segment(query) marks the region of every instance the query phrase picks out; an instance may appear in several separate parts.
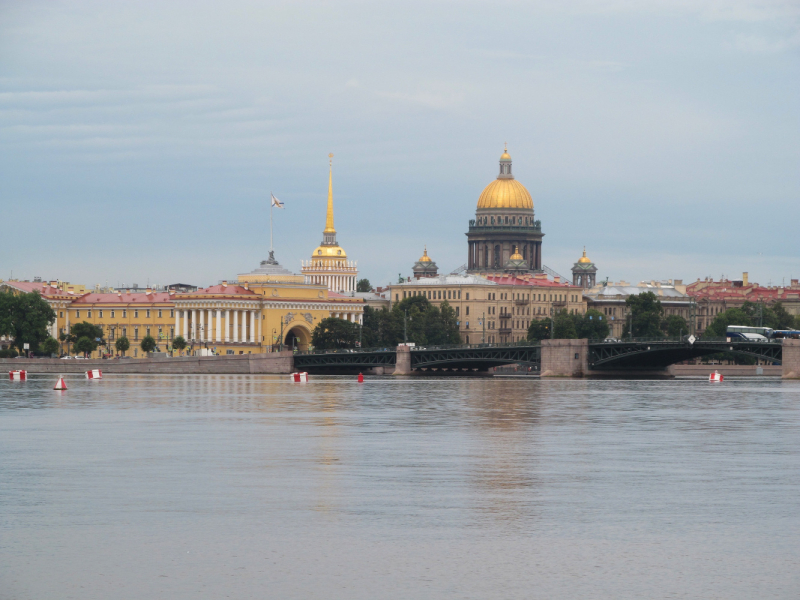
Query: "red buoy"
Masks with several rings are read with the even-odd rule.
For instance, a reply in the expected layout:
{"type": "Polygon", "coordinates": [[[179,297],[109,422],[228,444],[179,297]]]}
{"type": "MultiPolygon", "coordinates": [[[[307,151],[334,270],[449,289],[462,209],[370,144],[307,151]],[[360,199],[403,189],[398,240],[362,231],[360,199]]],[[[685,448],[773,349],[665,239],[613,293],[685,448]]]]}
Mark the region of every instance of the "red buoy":
{"type": "Polygon", "coordinates": [[[52,389],[57,390],[67,390],[67,387],[64,380],[63,375],[61,375],[54,388],[52,389]]]}
{"type": "Polygon", "coordinates": [[[362,373],[359,373],[358,376],[358,381],[359,383],[363,383],[364,382],[364,378],[362,373]]]}

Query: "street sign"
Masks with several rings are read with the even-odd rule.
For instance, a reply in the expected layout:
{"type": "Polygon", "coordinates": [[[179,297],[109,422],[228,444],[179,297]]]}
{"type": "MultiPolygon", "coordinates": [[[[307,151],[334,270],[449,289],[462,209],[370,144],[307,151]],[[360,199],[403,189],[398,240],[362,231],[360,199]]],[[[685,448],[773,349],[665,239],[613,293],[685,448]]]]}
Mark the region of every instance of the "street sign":
{"type": "Polygon", "coordinates": [[[687,341],[689,341],[690,344],[693,344],[696,340],[695,336],[694,335],[690,335],[687,341]]]}
{"type": "Polygon", "coordinates": [[[23,345],[23,349],[26,350],[30,350],[29,343],[24,343],[23,345]]]}

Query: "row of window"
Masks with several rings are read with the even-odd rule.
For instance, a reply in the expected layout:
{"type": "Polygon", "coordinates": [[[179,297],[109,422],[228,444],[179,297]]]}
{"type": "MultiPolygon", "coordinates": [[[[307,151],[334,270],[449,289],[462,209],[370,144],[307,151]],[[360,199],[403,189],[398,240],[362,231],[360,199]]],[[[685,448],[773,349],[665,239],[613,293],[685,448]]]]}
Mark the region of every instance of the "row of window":
{"type": "MultiPolygon", "coordinates": [[[[154,337],[158,340],[165,339],[173,340],[174,336],[174,327],[170,327],[166,338],[162,327],[157,327],[157,333],[154,337]]],[[[116,338],[116,328],[114,327],[108,326],[108,332],[107,337],[108,341],[114,341],[116,338]]],[[[140,333],[140,327],[132,327],[133,333],[133,340],[138,342],[140,333]]],[[[121,327],[121,335],[118,337],[128,337],[128,327],[121,327]]],[[[149,327],[144,327],[145,336],[152,336],[152,329],[149,327]]],[[[61,332],[66,331],[62,327],[61,332]]],[[[98,326],[102,329],[103,325],[98,326]]]]}
{"type": "MultiPolygon", "coordinates": [[[[430,300],[461,299],[461,290],[415,290],[410,292],[403,291],[403,299],[420,295],[430,300]]],[[[503,293],[499,293],[499,300],[509,300],[509,295],[516,300],[531,301],[531,296],[533,301],[548,301],[548,294],[529,294],[519,293],[515,294],[503,293]]],[[[567,294],[549,294],[549,301],[567,301],[567,294]]],[[[487,293],[487,300],[493,301],[498,300],[496,292],[487,293]]],[[[579,302],[579,297],[576,293],[569,296],[569,302],[579,302]]],[[[467,291],[465,295],[465,300],[470,300],[470,295],[467,291]]],[[[396,301],[400,301],[399,293],[396,293],[396,301]]]]}
{"type": "MultiPolygon", "coordinates": [[[[92,309],[85,309],[85,318],[92,318],[92,309]]],[[[75,319],[81,319],[81,309],[75,309],[75,319]]],[[[145,310],[145,318],[151,318],[151,310],[145,310]]],[[[104,310],[97,310],[99,318],[104,318],[104,310]]],[[[110,310],[110,318],[116,318],[116,310],[110,310]]],[[[133,318],[139,318],[139,310],[133,310],[133,318]]],[[[157,310],[157,318],[163,318],[163,310],[157,310]]],[[[169,313],[171,318],[175,318],[174,309],[170,309],[169,313]]],[[[122,318],[127,318],[127,310],[123,309],[122,311],[122,318]]],[[[64,318],[64,312],[60,310],[59,318],[64,318]]]]}

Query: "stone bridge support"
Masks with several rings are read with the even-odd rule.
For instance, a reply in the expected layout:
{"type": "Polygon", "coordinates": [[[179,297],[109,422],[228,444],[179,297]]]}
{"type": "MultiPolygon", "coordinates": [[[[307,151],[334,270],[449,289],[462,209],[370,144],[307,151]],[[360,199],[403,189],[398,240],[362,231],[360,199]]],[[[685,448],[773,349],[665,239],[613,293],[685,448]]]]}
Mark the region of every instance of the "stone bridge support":
{"type": "Polygon", "coordinates": [[[392,375],[408,375],[412,373],[411,364],[411,354],[409,346],[399,345],[396,349],[396,358],[395,369],[392,375]]]}
{"type": "Polygon", "coordinates": [[[800,340],[792,339],[784,339],[782,342],[782,377],[785,379],[800,379],[800,340]]]}
{"type": "Polygon", "coordinates": [[[588,354],[589,350],[588,339],[556,339],[552,340],[541,340],[541,377],[584,377],[588,371],[588,354]]]}

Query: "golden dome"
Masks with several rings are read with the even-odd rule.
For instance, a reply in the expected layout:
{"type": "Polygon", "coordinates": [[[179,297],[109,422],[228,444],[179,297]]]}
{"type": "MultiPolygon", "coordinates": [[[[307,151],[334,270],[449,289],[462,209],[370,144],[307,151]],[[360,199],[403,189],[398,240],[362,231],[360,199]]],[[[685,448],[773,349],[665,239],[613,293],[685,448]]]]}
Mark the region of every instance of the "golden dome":
{"type": "Polygon", "coordinates": [[[424,253],[423,255],[419,260],[419,262],[431,262],[430,256],[429,258],[427,254],[427,249],[425,245],[424,253]]]}
{"type": "Polygon", "coordinates": [[[511,158],[506,149],[502,155],[501,154],[500,160],[511,160],[511,158]]]}
{"type": "Polygon", "coordinates": [[[581,258],[579,258],[578,263],[586,264],[587,263],[591,263],[591,260],[587,257],[585,248],[584,246],[583,254],[581,258]]]}
{"type": "Polygon", "coordinates": [[[514,253],[511,255],[510,260],[515,261],[521,261],[525,259],[523,257],[519,252],[518,246],[514,246],[514,253]]]}
{"type": "Polygon", "coordinates": [[[479,198],[477,209],[508,208],[533,209],[533,203],[531,195],[523,185],[514,179],[496,179],[485,188],[479,198]]]}
{"type": "Polygon", "coordinates": [[[344,249],[337,245],[322,245],[313,250],[312,259],[323,258],[337,258],[346,259],[346,254],[344,249]]]}

